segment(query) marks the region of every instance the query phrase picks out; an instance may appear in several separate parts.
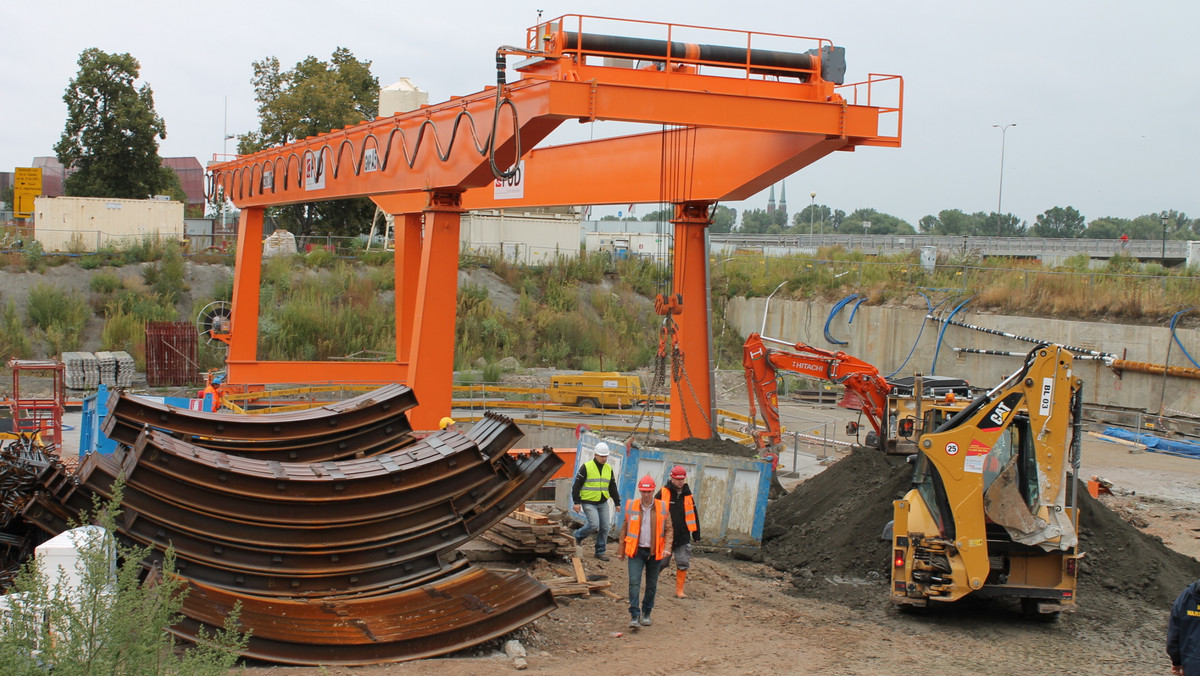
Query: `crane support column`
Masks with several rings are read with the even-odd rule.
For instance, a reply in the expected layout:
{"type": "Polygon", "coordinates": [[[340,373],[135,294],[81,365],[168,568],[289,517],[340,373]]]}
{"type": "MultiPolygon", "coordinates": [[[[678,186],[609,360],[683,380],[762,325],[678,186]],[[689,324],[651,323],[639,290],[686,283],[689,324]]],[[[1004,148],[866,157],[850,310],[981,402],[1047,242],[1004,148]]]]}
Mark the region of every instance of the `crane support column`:
{"type": "Polygon", "coordinates": [[[238,337],[237,341],[231,341],[227,359],[228,369],[233,372],[237,363],[252,363],[257,361],[257,343],[263,245],[263,229],[264,207],[247,207],[241,209],[238,229],[234,284],[232,294],[231,327],[238,337]]]}
{"type": "Polygon", "coordinates": [[[410,355],[413,338],[413,326],[417,295],[420,279],[422,251],[422,212],[395,214],[393,231],[394,237],[395,306],[396,354],[398,359],[405,359],[410,355]]]}
{"type": "MultiPolygon", "coordinates": [[[[420,247],[419,272],[413,303],[411,342],[408,362],[410,377],[408,384],[419,395],[419,406],[409,411],[410,422],[416,430],[435,430],[440,417],[448,415],[451,409],[455,344],[455,325],[461,212],[461,190],[444,190],[429,192],[429,202],[424,213],[424,236],[420,247]]],[[[406,242],[405,259],[413,255],[408,251],[410,242],[406,242]]],[[[405,270],[406,287],[410,286],[409,272],[405,270]]],[[[412,228],[412,222],[405,219],[405,230],[412,228]]],[[[410,292],[407,287],[402,293],[406,298],[410,292]]]]}
{"type": "Polygon", "coordinates": [[[688,438],[710,438],[713,434],[713,389],[709,367],[711,332],[707,305],[707,254],[705,233],[709,223],[710,202],[686,202],[675,205],[674,223],[674,256],[673,287],[676,299],[682,299],[682,305],[676,315],[675,341],[682,355],[682,364],[675,364],[671,375],[671,404],[670,437],[673,441],[688,438]]]}

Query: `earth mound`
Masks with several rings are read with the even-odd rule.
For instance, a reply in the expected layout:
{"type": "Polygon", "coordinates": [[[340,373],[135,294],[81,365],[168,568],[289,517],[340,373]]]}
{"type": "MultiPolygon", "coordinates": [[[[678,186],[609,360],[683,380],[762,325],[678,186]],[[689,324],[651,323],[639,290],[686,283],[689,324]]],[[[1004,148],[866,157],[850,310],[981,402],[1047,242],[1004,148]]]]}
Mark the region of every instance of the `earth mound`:
{"type": "MultiPolygon", "coordinates": [[[[903,458],[860,449],[798,486],[792,493],[768,505],[763,537],[763,559],[776,569],[790,573],[797,592],[854,606],[870,605],[887,597],[889,543],[880,538],[885,524],[892,519],[892,502],[910,490],[912,468],[903,458]]],[[[1185,586],[1200,577],[1200,561],[1171,550],[1159,538],[1139,531],[1080,487],[1078,500],[1081,550],[1079,598],[1080,606],[1111,607],[1126,599],[1159,609],[1167,608],[1185,586]]]]}

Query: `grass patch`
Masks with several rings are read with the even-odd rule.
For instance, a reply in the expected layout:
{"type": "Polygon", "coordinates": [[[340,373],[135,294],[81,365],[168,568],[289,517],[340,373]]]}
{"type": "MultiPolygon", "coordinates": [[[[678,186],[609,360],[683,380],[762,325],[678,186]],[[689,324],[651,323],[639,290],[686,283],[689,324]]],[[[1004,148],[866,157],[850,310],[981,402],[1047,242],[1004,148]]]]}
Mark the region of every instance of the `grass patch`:
{"type": "Polygon", "coordinates": [[[54,355],[74,349],[80,344],[85,326],[92,312],[83,296],[76,291],[68,292],[53,286],[40,283],[30,287],[27,306],[27,315],[32,326],[39,330],[40,334],[46,345],[47,354],[54,355]]]}

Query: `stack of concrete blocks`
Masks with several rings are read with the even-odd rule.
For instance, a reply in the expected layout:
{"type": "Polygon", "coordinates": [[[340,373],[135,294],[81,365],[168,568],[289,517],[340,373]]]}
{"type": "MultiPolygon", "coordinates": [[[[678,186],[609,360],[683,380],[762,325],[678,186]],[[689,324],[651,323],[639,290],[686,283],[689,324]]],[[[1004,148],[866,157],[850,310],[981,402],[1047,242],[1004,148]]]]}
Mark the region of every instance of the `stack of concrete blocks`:
{"type": "Polygon", "coordinates": [[[102,351],[94,353],[99,363],[100,383],[113,388],[127,388],[132,386],[136,368],[134,360],[126,351],[102,351]]]}
{"type": "Polygon", "coordinates": [[[94,354],[90,352],[64,352],[61,357],[65,367],[64,372],[65,387],[75,390],[96,390],[100,383],[100,371],[99,362],[94,354]]]}

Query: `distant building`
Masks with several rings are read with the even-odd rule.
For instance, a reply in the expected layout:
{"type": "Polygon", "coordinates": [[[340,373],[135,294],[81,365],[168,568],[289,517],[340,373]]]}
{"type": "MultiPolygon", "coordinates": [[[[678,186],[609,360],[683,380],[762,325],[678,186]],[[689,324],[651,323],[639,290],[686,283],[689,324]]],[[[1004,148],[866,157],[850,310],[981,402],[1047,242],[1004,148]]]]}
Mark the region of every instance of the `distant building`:
{"type": "MultiPolygon", "coordinates": [[[[162,166],[172,169],[178,175],[183,190],[187,198],[185,203],[186,207],[201,207],[205,204],[204,185],[204,168],[195,157],[162,158],[162,166]]],[[[72,172],[65,169],[56,157],[52,156],[34,157],[31,166],[43,168],[43,197],[59,197],[64,195],[63,185],[65,178],[72,172]]]]}

